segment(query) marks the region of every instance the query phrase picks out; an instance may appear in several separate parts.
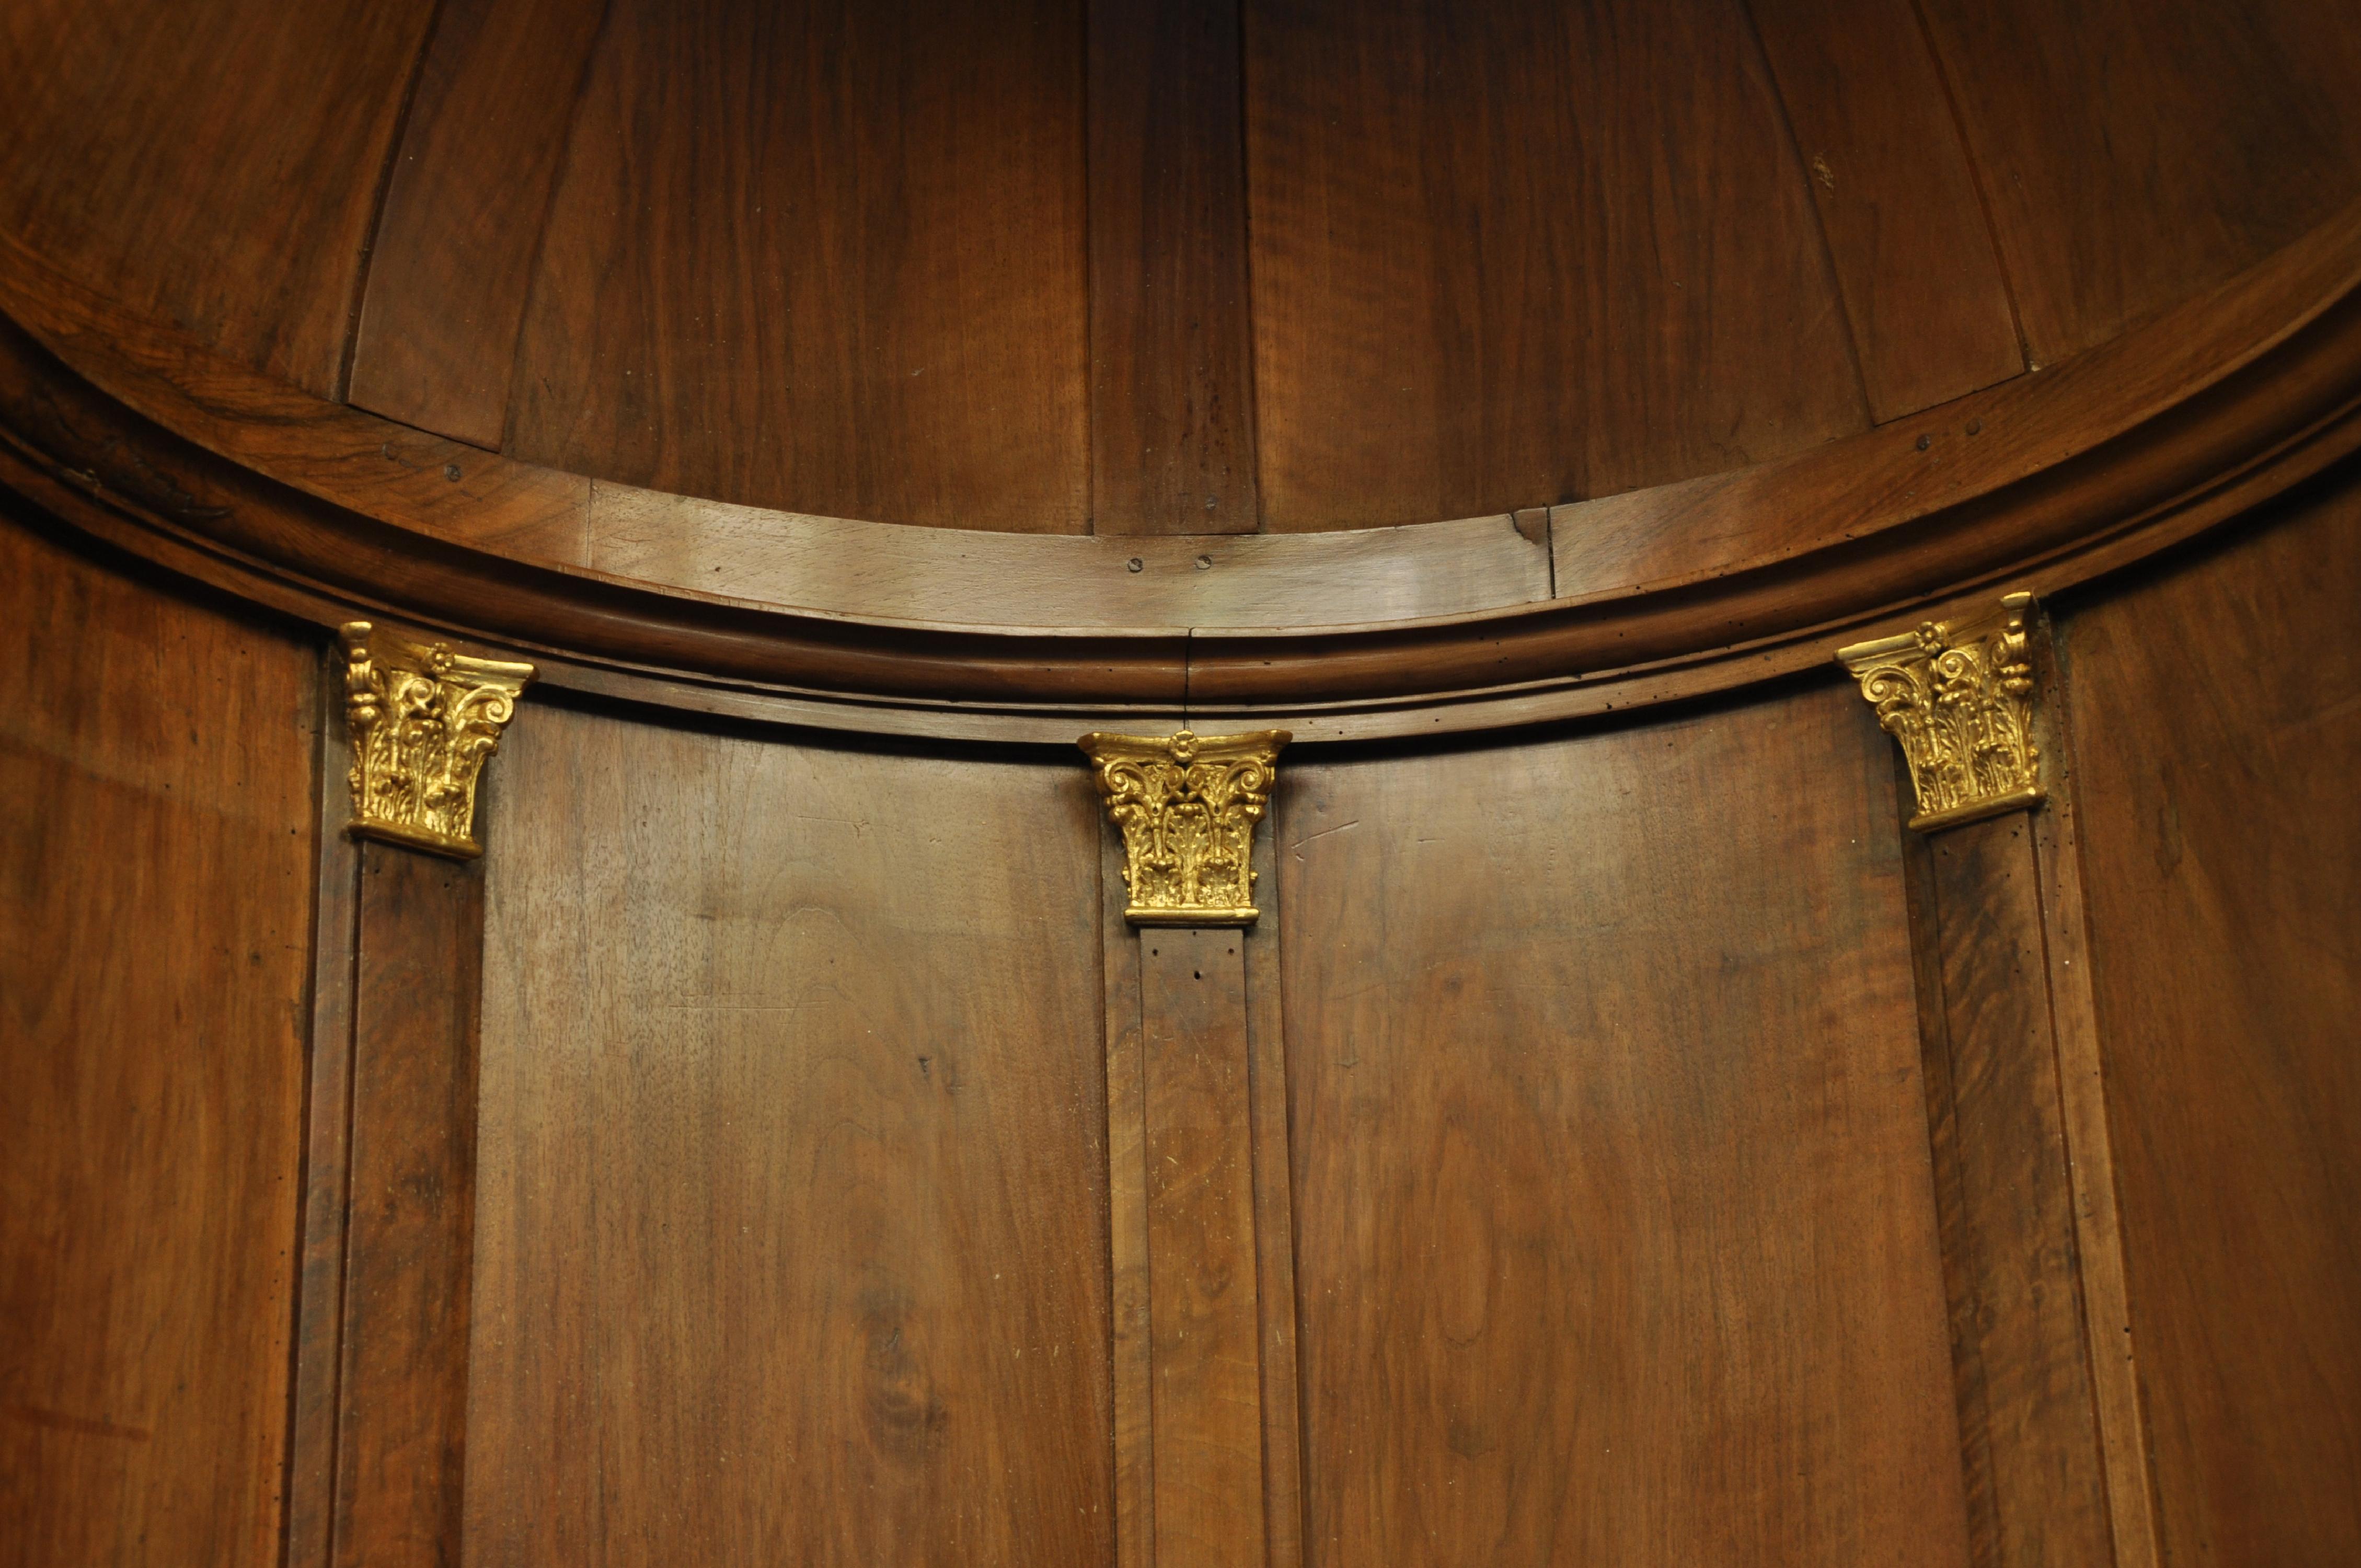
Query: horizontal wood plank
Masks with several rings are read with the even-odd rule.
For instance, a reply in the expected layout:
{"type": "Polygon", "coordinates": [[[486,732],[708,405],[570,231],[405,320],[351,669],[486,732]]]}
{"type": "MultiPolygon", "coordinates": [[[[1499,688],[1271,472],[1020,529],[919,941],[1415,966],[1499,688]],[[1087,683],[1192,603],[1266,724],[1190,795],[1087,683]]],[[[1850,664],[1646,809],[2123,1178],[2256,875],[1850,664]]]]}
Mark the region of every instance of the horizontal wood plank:
{"type": "Polygon", "coordinates": [[[618,576],[751,599],[898,620],[1069,626],[1275,626],[1367,621],[1447,615],[1544,601],[1549,594],[1547,550],[1519,532],[1508,516],[1317,536],[996,540],[958,531],[763,512],[601,484],[591,499],[592,564],[618,576]]]}

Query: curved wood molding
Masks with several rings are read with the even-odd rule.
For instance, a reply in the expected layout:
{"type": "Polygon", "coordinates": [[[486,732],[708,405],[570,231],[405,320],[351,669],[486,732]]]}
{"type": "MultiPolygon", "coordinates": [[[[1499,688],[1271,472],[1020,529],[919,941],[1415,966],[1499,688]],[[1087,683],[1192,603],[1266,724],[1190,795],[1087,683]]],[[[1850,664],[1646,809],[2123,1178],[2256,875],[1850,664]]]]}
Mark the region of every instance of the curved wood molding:
{"type": "Polygon", "coordinates": [[[1836,645],[2010,586],[2048,592],[2178,540],[2321,469],[2361,438],[2361,204],[2226,285],[2076,359],[1786,459],[1707,478],[1506,517],[1329,533],[1152,539],[998,534],[798,516],[631,489],[516,462],[300,392],[109,303],[6,238],[0,255],[0,481],[60,519],[161,564],[328,626],[368,616],[532,657],[553,684],[696,708],[862,730],[1070,743],[1078,730],[1142,714],[1294,729],[1300,742],[1439,732],[1539,721],[1721,689],[1823,662],[1836,645]]]}

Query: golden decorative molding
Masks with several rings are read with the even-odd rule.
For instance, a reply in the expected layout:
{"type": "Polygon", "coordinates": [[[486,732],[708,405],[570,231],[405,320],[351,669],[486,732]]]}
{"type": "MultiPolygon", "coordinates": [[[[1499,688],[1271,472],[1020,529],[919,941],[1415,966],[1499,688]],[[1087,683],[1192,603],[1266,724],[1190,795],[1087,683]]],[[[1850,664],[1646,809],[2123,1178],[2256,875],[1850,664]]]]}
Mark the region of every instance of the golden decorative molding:
{"type": "Polygon", "coordinates": [[[1257,918],[1251,854],[1254,826],[1265,815],[1279,751],[1292,738],[1286,730],[1268,730],[1232,736],[1197,736],[1184,729],[1166,739],[1092,732],[1077,742],[1093,762],[1096,781],[1126,847],[1126,919],[1137,925],[1206,927],[1251,925],[1257,918]]]}
{"type": "Polygon", "coordinates": [[[1900,742],[1910,769],[1918,810],[1908,826],[1924,833],[2037,804],[2044,797],[2034,736],[2026,618],[2035,602],[2028,592],[2004,596],[1993,612],[1964,623],[1926,622],[1913,632],[1842,648],[1836,657],[1856,676],[1882,727],[1900,742]]]}
{"type": "Polygon", "coordinates": [[[342,626],[348,723],[354,762],[349,776],[355,816],[348,832],[457,858],[474,858],[482,852],[472,832],[477,790],[482,768],[513,714],[515,700],[537,672],[531,663],[491,661],[457,655],[443,643],[422,646],[374,630],[369,622],[355,621],[342,626]]]}

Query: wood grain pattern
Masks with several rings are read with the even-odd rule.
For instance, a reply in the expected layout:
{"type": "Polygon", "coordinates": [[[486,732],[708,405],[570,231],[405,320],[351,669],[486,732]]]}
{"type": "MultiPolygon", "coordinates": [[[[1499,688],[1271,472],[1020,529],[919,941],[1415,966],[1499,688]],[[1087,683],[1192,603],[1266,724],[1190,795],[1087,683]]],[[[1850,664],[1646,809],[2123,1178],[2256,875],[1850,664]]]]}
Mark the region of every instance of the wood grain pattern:
{"type": "Polygon", "coordinates": [[[448,861],[379,843],[362,845],[353,1023],[350,1164],[333,1562],[339,1568],[443,1568],[460,1560],[468,1391],[471,1253],[475,1221],[477,1064],[484,924],[483,862],[448,861]]]}
{"type": "Polygon", "coordinates": [[[326,398],[340,396],[344,358],[386,159],[434,7],[432,0],[340,0],[290,8],[262,0],[207,0],[160,5],[142,0],[28,0],[0,11],[0,228],[134,311],[176,323],[230,356],[326,398]]]}
{"type": "MultiPolygon", "coordinates": [[[[33,323],[49,346],[89,372],[130,407],[210,452],[309,497],[356,509],[395,527],[528,560],[583,563],[589,485],[582,477],[518,464],[303,392],[266,373],[240,366],[181,332],[126,313],[96,291],[0,235],[0,294],[16,319],[33,323]]],[[[272,523],[257,517],[256,544],[283,532],[287,508],[250,494],[232,502],[182,455],[152,450],[141,437],[118,430],[98,437],[109,457],[88,472],[100,488],[149,502],[175,519],[280,513],[272,523]]],[[[67,428],[88,426],[87,411],[51,392],[36,395],[49,420],[67,428]]]]}
{"type": "Polygon", "coordinates": [[[11,511],[0,525],[0,1563],[16,1568],[108,1563],[274,1563],[279,1553],[302,1136],[304,1007],[312,903],[314,653],[303,643],[102,566],[27,529],[11,511]]]}
{"type": "Polygon", "coordinates": [[[2225,5],[2208,0],[2100,0],[2065,9],[2036,0],[1926,0],[1921,8],[1949,78],[2013,285],[2031,363],[2046,367],[2115,335],[2135,321],[2231,275],[2292,240],[2361,191],[2361,106],[2350,88],[2361,75],[2361,34],[2339,7],[2287,0],[2225,5]]]}
{"type": "Polygon", "coordinates": [[[1155,1568],[1230,1568],[1263,1557],[1265,1543],[1261,1339],[1245,964],[1239,931],[1221,928],[1166,928],[1139,933],[1150,1304],[1155,1568]]]}
{"type": "Polygon", "coordinates": [[[604,0],[442,0],[375,226],[375,242],[358,316],[349,383],[350,401],[392,419],[490,451],[501,444],[527,290],[585,67],[607,7],[604,0]]]}
{"type": "Polygon", "coordinates": [[[1013,0],[949,9],[915,0],[801,7],[617,0],[598,51],[547,224],[519,350],[509,449],[514,455],[603,478],[807,512],[989,529],[1080,532],[1087,525],[1086,310],[1080,17],[1071,6],[1013,0]]]}
{"type": "Polygon", "coordinates": [[[2349,870],[2361,853],[2361,816],[2351,784],[2361,762],[2361,658],[2352,640],[2352,606],[2361,595],[2361,494],[2349,469],[2203,553],[2159,565],[2061,620],[2076,759],[2074,781],[2091,926],[2090,964],[2120,1195],[2133,1340],[2146,1403],[2165,1561],[2205,1565],[2340,1562],[2361,1552],[2361,1061],[2350,1046],[2361,1002],[2361,896],[2349,870]]]}
{"type": "MultiPolygon", "coordinates": [[[[353,815],[347,776],[351,763],[342,680],[332,675],[316,682],[316,873],[313,926],[305,1144],[292,1398],[286,1476],[286,1568],[328,1568],[336,1490],[337,1393],[343,1365],[344,1287],[348,1218],[355,993],[358,962],[361,846],[344,833],[353,815]]],[[[317,650],[323,661],[335,661],[335,651],[325,645],[317,650]]]]}
{"type": "MultiPolygon", "coordinates": [[[[1558,557],[1555,602],[1434,622],[1279,632],[1216,628],[1107,635],[1093,628],[869,626],[845,618],[608,580],[422,541],[401,520],[414,513],[461,536],[483,522],[564,525],[551,471],[486,456],[483,514],[444,470],[401,476],[385,501],[354,468],[384,460],[383,447],[288,463],[298,495],[204,443],[310,452],[301,418],[230,422],[221,404],[275,409],[185,338],[100,308],[0,240],[0,299],[74,361],[72,368],[0,325],[0,466],[10,484],[96,536],[325,625],[401,603],[413,616],[537,653],[555,684],[640,701],[833,728],[1064,743],[1118,707],[1179,700],[1241,728],[1274,722],[1320,739],[1440,732],[1558,718],[1708,692],[1824,663],[1830,644],[1932,614],[1998,580],[2049,592],[2178,541],[2314,473],[2361,441],[2361,298],[2356,292],[2360,203],[2263,265],[2071,364],[1757,468],[1555,510],[1548,533],[1558,557]]],[[[336,417],[381,431],[400,428],[347,409],[336,417]]],[[[937,556],[919,561],[930,587],[944,582],[937,556]]]]}
{"type": "MultiPolygon", "coordinates": [[[[2074,1193],[2080,1288],[2089,1336],[2095,1411],[2106,1468],[2116,1568],[2156,1568],[2159,1562],[2151,1464],[2133,1341],[2116,1170],[2105,1098],[2104,1069],[2091,981],[2088,915],[2073,790],[2060,787],[2032,820],[2040,880],[2051,1012],[2058,1040],[2061,1110],[2074,1193]]],[[[2037,666],[2037,711],[2046,715],[2052,759],[2062,759],[2070,781],[2073,749],[2054,642],[2037,666]]]]}
{"type": "Polygon", "coordinates": [[[1303,1552],[1301,1388],[1296,1343],[1297,1305],[1284,1004],[1279,934],[1282,927],[1275,833],[1267,827],[1256,834],[1252,860],[1260,920],[1243,934],[1259,1311],[1264,1514],[1268,1543],[1267,1568],[1302,1568],[1303,1552]]]}
{"type": "Polygon", "coordinates": [[[1239,0],[1093,0],[1087,9],[1088,74],[1092,506],[1095,532],[1124,534],[1254,532],[1258,526],[1252,398],[1239,0]]]}
{"type": "Polygon", "coordinates": [[[491,806],[478,1272],[467,1497],[469,1560],[488,1563],[1105,1563],[1114,1546],[1103,995],[1097,959],[1099,809],[1083,769],[828,750],[763,736],[698,733],[547,706],[512,728],[491,806]]]}
{"type": "MultiPolygon", "coordinates": [[[[1117,833],[1107,831],[1101,838],[1101,964],[1104,989],[1109,1190],[1115,1472],[1113,1492],[1115,1568],[1154,1568],[1154,1480],[1146,1087],[1139,942],[1125,917],[1124,854],[1117,833]]],[[[1180,727],[1177,719],[1141,727],[1147,733],[1167,733],[1180,727]]]]}
{"type": "Polygon", "coordinates": [[[1738,8],[1607,3],[1553,8],[1271,0],[1247,5],[1248,157],[1262,505],[1270,530],[1328,529],[1513,510],[1627,489],[1758,462],[1862,428],[1867,420],[1817,224],[1753,39],[1738,8]]]}
{"type": "Polygon", "coordinates": [[[2026,368],[2007,288],[1959,129],[1912,0],[1750,0],[1750,8],[1807,175],[1845,305],[1870,412],[1881,423],[2020,374],[2026,368]]]}
{"type": "MultiPolygon", "coordinates": [[[[1975,1563],[2022,1568],[2106,1563],[2114,1555],[2106,1469],[2080,1280],[2081,1273],[2033,824],[2021,811],[1926,838],[1905,835],[1913,883],[1913,930],[1926,939],[1919,977],[1927,1080],[1975,1563]]],[[[2059,759],[2044,747],[2053,773],[2059,759]]]]}
{"type": "Polygon", "coordinates": [[[1853,693],[1828,685],[1658,723],[1480,751],[1295,765],[1279,812],[1305,1415],[1307,1553],[1312,1563],[1966,1563],[1967,1540],[1889,759],[1853,693]]]}
{"type": "Polygon", "coordinates": [[[1547,543],[1525,537],[1506,515],[1317,535],[1155,536],[1005,536],[761,511],[602,483],[592,495],[590,565],[620,576],[730,597],[900,620],[1079,627],[1281,626],[1353,623],[1457,614],[1547,600],[1550,591],[1547,543]]]}

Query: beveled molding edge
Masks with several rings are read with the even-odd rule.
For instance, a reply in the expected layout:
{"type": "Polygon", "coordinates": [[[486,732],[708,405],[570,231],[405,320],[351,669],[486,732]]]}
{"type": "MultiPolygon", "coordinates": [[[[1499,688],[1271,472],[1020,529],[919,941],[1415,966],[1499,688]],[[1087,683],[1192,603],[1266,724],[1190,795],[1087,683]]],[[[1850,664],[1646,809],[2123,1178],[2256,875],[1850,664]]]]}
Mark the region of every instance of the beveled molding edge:
{"type": "Polygon", "coordinates": [[[1093,764],[1093,777],[1126,850],[1121,876],[1127,893],[1125,918],[1135,926],[1215,927],[1252,926],[1257,919],[1252,850],[1255,829],[1267,813],[1279,753],[1292,739],[1284,729],[1202,737],[1184,729],[1165,738],[1093,732],[1076,741],[1093,764]]]}
{"type": "Polygon", "coordinates": [[[1836,658],[1854,675],[1883,729],[1894,738],[1905,755],[1917,807],[1907,826],[1925,834],[2037,805],[2046,797],[2034,731],[2033,674],[2027,620],[2035,603],[2030,592],[2009,593],[1981,615],[1956,621],[1927,621],[1913,631],[1840,648],[1836,658]]]}
{"type": "MultiPolygon", "coordinates": [[[[1508,607],[1346,626],[998,625],[898,620],[731,598],[594,568],[591,480],[507,460],[303,394],[118,310],[0,236],[0,483],[57,519],[173,570],[328,628],[359,617],[534,660],[550,685],[672,707],[873,733],[1068,745],[1078,728],[1182,718],[1200,728],[1287,727],[1301,743],[1464,731],[1538,723],[1727,689],[1811,666],[1866,631],[1961,613],[2008,581],[2044,594],[2131,561],[2260,502],[2361,444],[2361,203],[2243,275],[2079,357],[1881,428],[1757,467],[1567,507],[1499,522],[1548,543],[1555,597],[1508,607]]],[[[1308,586],[1373,538],[1439,538],[1466,523],[1272,538],[1308,586]]],[[[1006,550],[1151,548],[1148,543],[900,530],[965,559],[1006,550]]]]}
{"type": "Polygon", "coordinates": [[[421,646],[357,620],[341,627],[346,718],[352,761],[347,779],[353,811],[347,833],[451,858],[474,860],[483,852],[473,826],[481,773],[515,711],[516,699],[537,673],[531,663],[469,658],[439,642],[421,646]]]}

